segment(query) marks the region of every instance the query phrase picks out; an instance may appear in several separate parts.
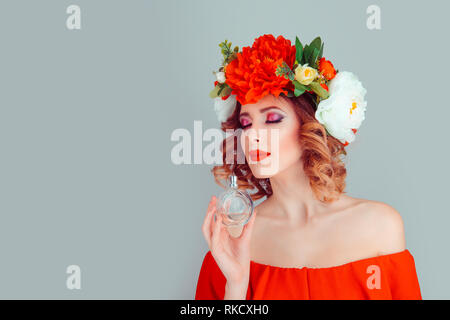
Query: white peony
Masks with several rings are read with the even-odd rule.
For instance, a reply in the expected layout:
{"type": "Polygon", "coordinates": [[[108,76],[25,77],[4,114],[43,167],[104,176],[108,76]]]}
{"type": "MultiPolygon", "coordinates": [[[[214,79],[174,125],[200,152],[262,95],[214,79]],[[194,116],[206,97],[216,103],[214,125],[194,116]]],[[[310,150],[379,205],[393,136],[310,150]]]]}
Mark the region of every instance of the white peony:
{"type": "Polygon", "coordinates": [[[219,83],[224,83],[226,81],[225,74],[224,72],[216,72],[216,78],[219,83]]]}
{"type": "Polygon", "coordinates": [[[225,122],[233,113],[236,107],[237,100],[236,99],[236,95],[232,94],[225,100],[221,100],[223,98],[219,97],[214,98],[214,108],[217,115],[218,120],[221,122],[225,122]]]}
{"type": "Polygon", "coordinates": [[[316,119],[323,125],[331,135],[339,140],[344,144],[353,142],[355,138],[355,134],[351,129],[358,129],[365,118],[365,112],[367,103],[364,99],[367,91],[362,85],[354,73],[343,71],[338,73],[329,83],[329,98],[320,101],[315,115],[316,119]]]}

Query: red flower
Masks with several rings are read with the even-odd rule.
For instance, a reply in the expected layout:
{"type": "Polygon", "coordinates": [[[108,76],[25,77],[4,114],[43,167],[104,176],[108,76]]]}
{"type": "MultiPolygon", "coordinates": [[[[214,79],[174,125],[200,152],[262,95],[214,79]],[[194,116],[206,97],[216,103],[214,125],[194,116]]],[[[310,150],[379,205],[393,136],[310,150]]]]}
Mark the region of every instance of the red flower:
{"type": "Polygon", "coordinates": [[[230,87],[235,95],[237,100],[242,104],[255,103],[269,93],[277,97],[280,93],[287,93],[294,90],[294,86],[291,81],[283,76],[277,76],[275,73],[277,67],[284,61],[292,69],[295,59],[296,50],[295,45],[291,45],[291,42],[280,35],[276,38],[270,34],[266,34],[255,39],[252,47],[243,47],[241,52],[237,53],[237,57],[228,64],[225,69],[226,82],[230,87]]]}
{"type": "Polygon", "coordinates": [[[321,87],[328,91],[329,91],[329,90],[328,86],[324,83],[319,84],[321,85],[321,87]]]}
{"type": "Polygon", "coordinates": [[[323,74],[326,79],[329,80],[333,79],[335,77],[336,73],[336,71],[332,63],[324,58],[323,56],[319,61],[319,73],[323,74]]]}

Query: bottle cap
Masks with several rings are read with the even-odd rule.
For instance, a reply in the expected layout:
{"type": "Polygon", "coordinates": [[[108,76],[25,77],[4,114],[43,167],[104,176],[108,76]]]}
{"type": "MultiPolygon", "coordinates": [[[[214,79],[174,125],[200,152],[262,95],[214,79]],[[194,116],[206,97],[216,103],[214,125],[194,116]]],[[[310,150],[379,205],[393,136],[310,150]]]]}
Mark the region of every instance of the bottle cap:
{"type": "Polygon", "coordinates": [[[230,187],[235,188],[237,188],[237,176],[233,174],[231,174],[229,179],[230,181],[230,187]]]}

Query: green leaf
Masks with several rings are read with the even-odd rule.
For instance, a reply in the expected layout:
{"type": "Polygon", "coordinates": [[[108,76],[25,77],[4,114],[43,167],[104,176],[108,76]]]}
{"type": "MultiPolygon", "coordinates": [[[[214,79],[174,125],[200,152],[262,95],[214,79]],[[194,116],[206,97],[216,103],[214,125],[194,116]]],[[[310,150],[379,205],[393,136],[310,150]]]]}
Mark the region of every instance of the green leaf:
{"type": "Polygon", "coordinates": [[[309,65],[314,68],[317,68],[316,61],[318,56],[320,52],[320,50],[316,48],[313,49],[313,54],[312,54],[310,59],[310,63],[309,65]]]}
{"type": "Polygon", "coordinates": [[[322,42],[318,58],[320,60],[322,58],[323,54],[324,42],[322,42]]]}
{"type": "Polygon", "coordinates": [[[296,49],[296,60],[300,63],[301,60],[303,55],[303,46],[297,36],[296,39],[295,45],[296,49]]]}
{"type": "Polygon", "coordinates": [[[315,48],[320,51],[321,44],[322,42],[321,43],[321,39],[320,37],[316,37],[311,43],[310,46],[313,48],[315,48]]]}
{"type": "Polygon", "coordinates": [[[294,93],[296,96],[300,96],[302,94],[307,90],[308,90],[308,87],[302,84],[296,80],[294,80],[293,83],[295,87],[294,93]]]}
{"type": "Polygon", "coordinates": [[[231,47],[232,45],[232,43],[225,40],[219,44],[220,49],[221,47],[221,52],[224,58],[223,64],[227,64],[234,56],[234,52],[231,47]]]}
{"type": "Polygon", "coordinates": [[[228,95],[230,94],[232,90],[228,85],[224,85],[223,89],[222,90],[219,95],[219,96],[223,97],[228,95]]]}
{"type": "Polygon", "coordinates": [[[218,96],[218,92],[220,88],[218,85],[213,88],[215,89],[212,89],[209,95],[212,98],[216,98],[218,96]]]}
{"type": "Polygon", "coordinates": [[[329,96],[329,92],[321,86],[318,82],[314,81],[309,84],[309,85],[312,90],[322,99],[327,99],[329,96]]]}
{"type": "Polygon", "coordinates": [[[301,95],[306,91],[304,90],[300,90],[296,88],[295,87],[294,94],[296,97],[297,97],[301,95]]]}
{"type": "Polygon", "coordinates": [[[311,54],[312,52],[312,47],[308,45],[305,45],[303,52],[303,60],[301,64],[303,65],[304,64],[308,62],[311,54]]]}
{"type": "Polygon", "coordinates": [[[308,87],[302,84],[296,80],[294,80],[293,83],[296,89],[306,91],[304,90],[308,90],[308,87]]]}
{"type": "Polygon", "coordinates": [[[220,95],[221,97],[221,93],[224,88],[224,86],[220,86],[219,84],[219,89],[217,93],[219,97],[220,95]]]}
{"type": "Polygon", "coordinates": [[[295,76],[293,72],[284,60],[276,69],[275,74],[278,76],[283,76],[288,79],[292,81],[293,81],[295,76]]]}
{"type": "Polygon", "coordinates": [[[306,64],[307,62],[310,67],[316,67],[315,62],[320,53],[320,52],[322,45],[321,39],[320,37],[316,37],[304,51],[305,51],[305,62],[306,64]],[[316,52],[317,49],[317,54],[316,52]]]}

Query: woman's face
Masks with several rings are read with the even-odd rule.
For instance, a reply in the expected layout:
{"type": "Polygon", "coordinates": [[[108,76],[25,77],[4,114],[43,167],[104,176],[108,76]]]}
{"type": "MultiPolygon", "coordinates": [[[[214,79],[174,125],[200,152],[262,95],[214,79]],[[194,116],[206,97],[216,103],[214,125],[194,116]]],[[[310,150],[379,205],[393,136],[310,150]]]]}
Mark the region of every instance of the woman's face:
{"type": "Polygon", "coordinates": [[[294,110],[294,105],[290,101],[269,94],[265,96],[256,103],[243,105],[240,112],[239,119],[242,128],[241,143],[248,164],[253,174],[257,178],[267,178],[275,175],[299,161],[301,156],[301,148],[299,140],[299,135],[300,125],[299,120],[294,110]]]}

